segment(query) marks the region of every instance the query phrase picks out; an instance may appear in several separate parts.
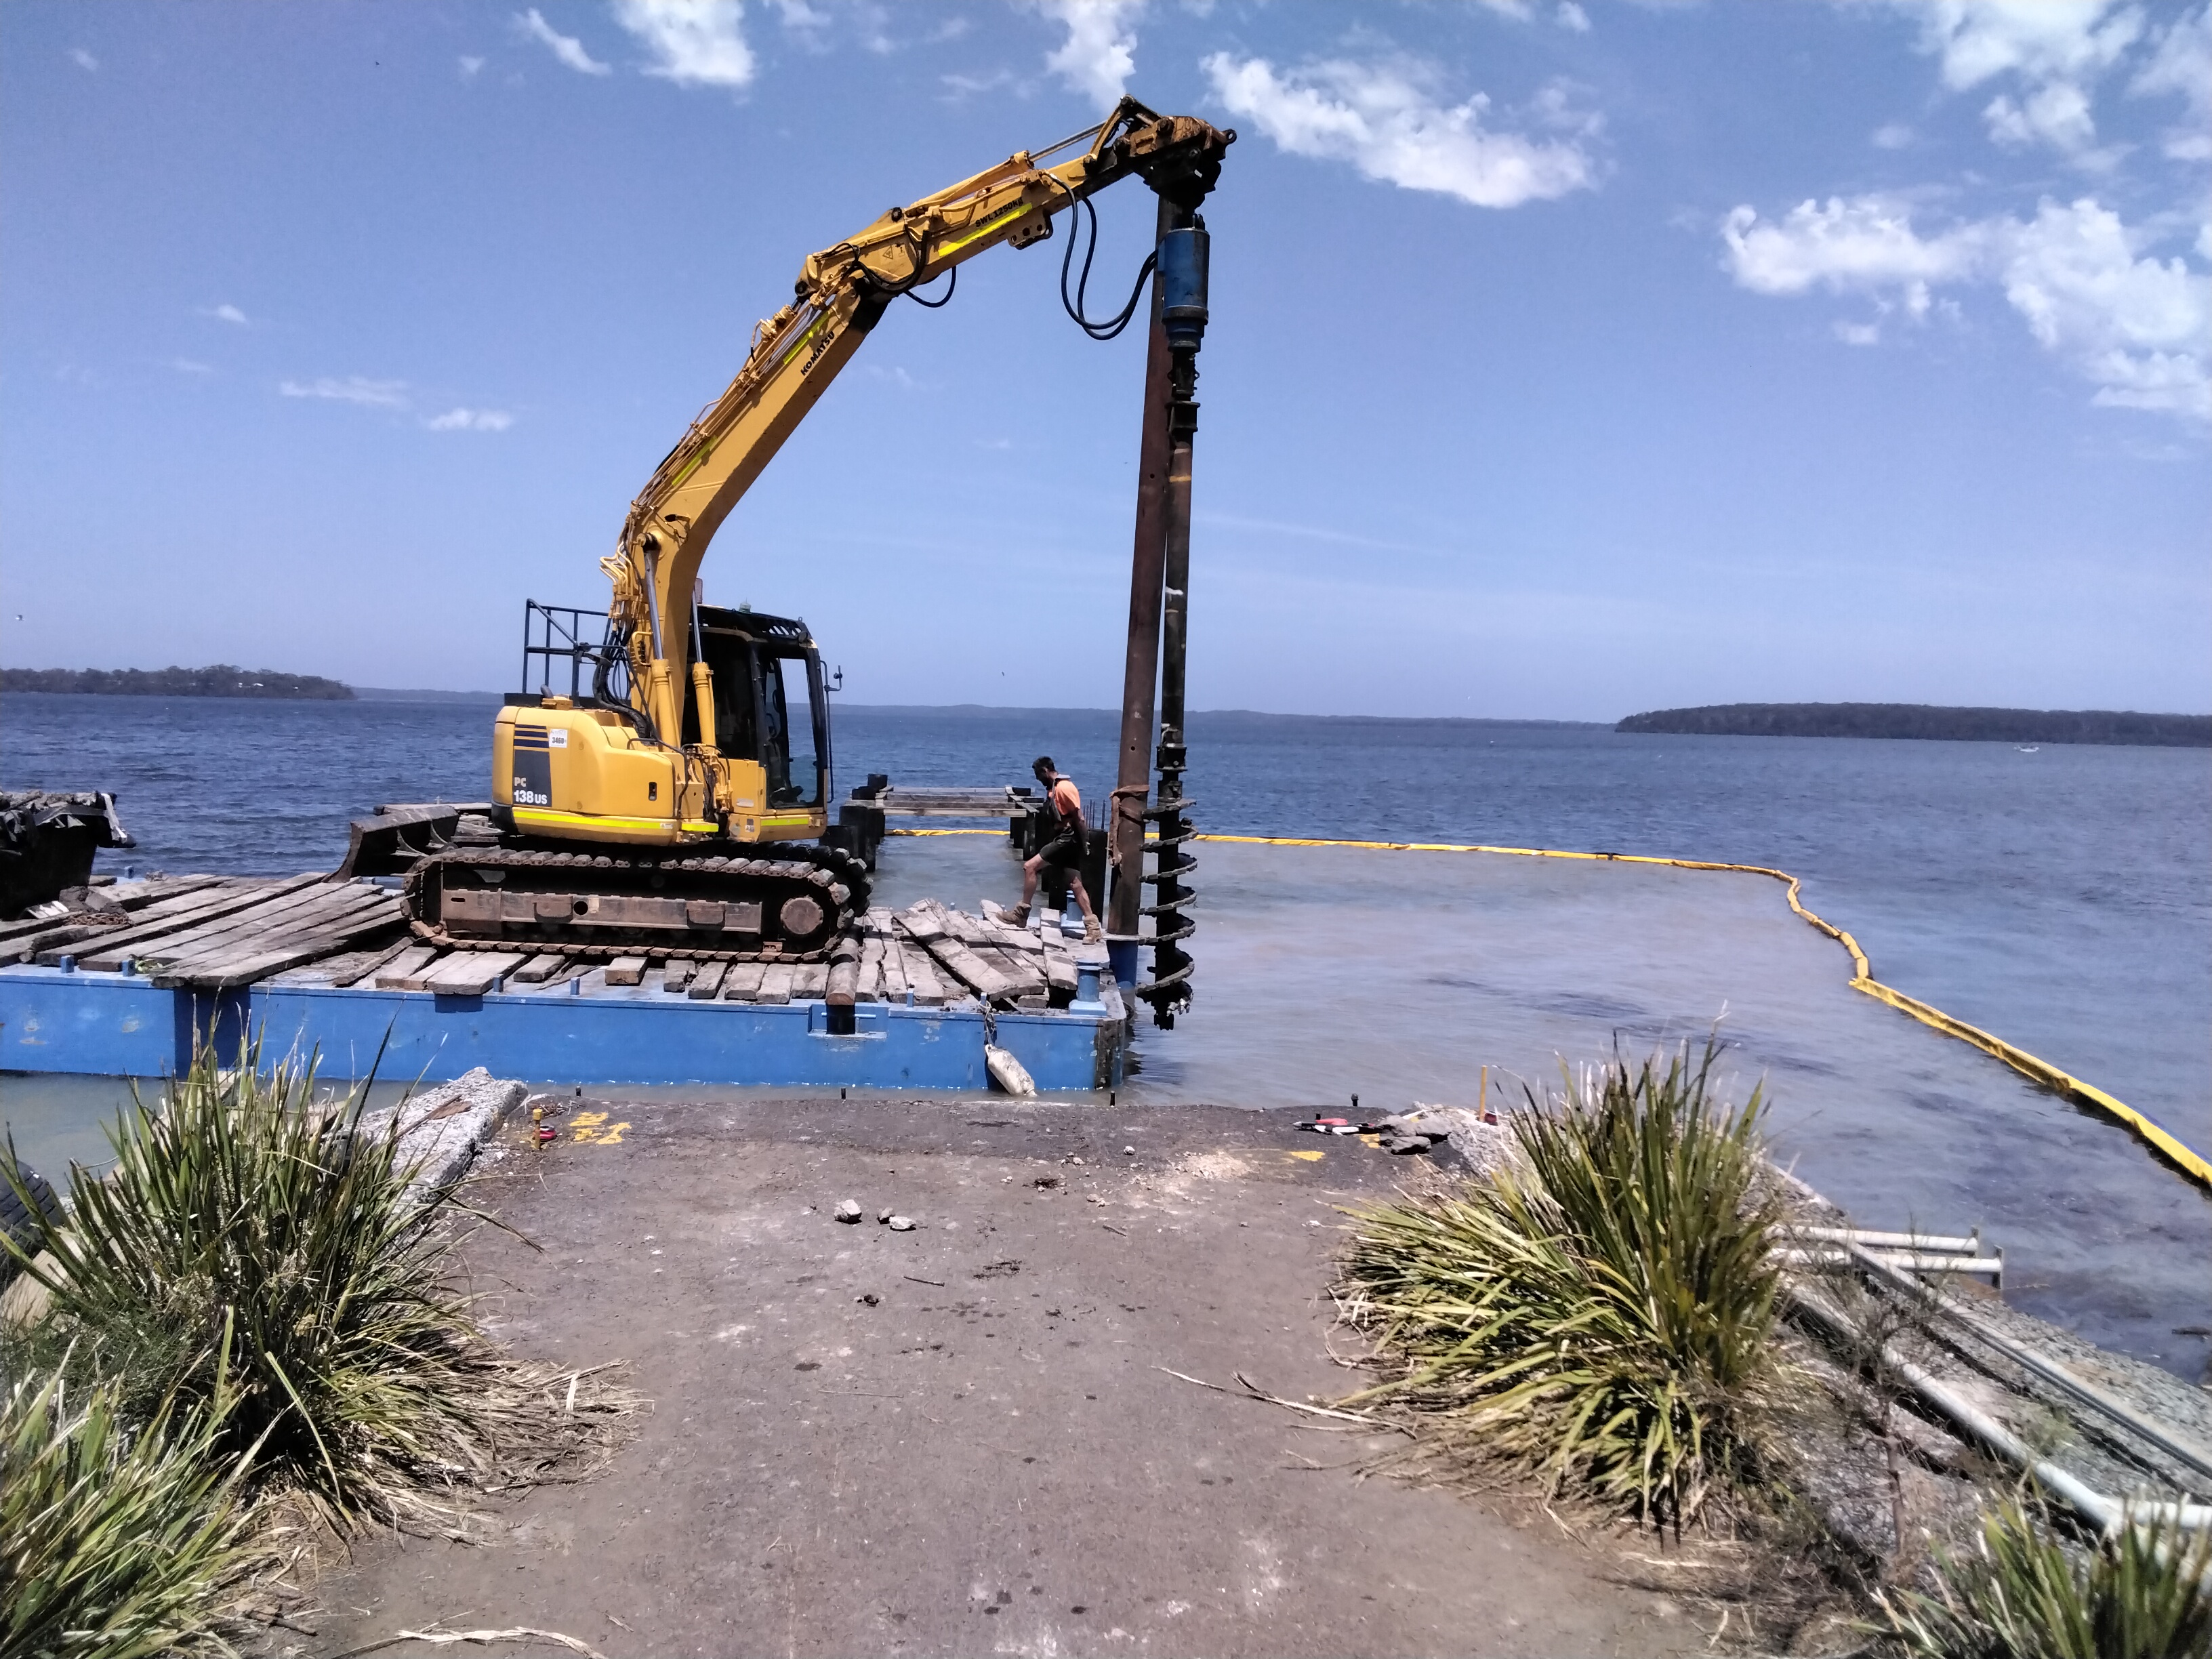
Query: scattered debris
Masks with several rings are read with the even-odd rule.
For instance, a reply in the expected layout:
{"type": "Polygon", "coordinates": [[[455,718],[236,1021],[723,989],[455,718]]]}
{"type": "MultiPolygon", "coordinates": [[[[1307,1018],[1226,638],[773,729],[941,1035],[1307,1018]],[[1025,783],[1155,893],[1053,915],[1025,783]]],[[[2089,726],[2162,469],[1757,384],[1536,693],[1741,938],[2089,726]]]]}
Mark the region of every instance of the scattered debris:
{"type": "Polygon", "coordinates": [[[899,1232],[914,1231],[916,1225],[914,1220],[902,1215],[895,1214],[890,1216],[887,1224],[890,1231],[899,1232]]]}
{"type": "Polygon", "coordinates": [[[1124,1156],[1135,1156],[1136,1150],[1133,1145],[1125,1145],[1122,1151],[1124,1156]]]}
{"type": "Polygon", "coordinates": [[[879,1224],[887,1224],[892,1219],[893,1211],[890,1206],[886,1206],[879,1210],[878,1219],[879,1224]]]}
{"type": "Polygon", "coordinates": [[[425,1632],[403,1631],[383,1641],[349,1650],[337,1659],[351,1659],[413,1641],[437,1646],[461,1644],[481,1646],[495,1644],[530,1643],[551,1644],[586,1656],[590,1659],[604,1659],[604,1656],[579,1639],[558,1632],[524,1626],[497,1630],[442,1631],[434,1628],[425,1632]]]}
{"type": "Polygon", "coordinates": [[[866,1292],[855,1297],[856,1303],[871,1307],[879,1305],[880,1298],[878,1294],[872,1292],[866,1292]]]}
{"type": "Polygon", "coordinates": [[[856,1200],[847,1199],[838,1202],[834,1210],[834,1217],[839,1222],[849,1224],[859,1223],[862,1218],[862,1208],[856,1200]]]}

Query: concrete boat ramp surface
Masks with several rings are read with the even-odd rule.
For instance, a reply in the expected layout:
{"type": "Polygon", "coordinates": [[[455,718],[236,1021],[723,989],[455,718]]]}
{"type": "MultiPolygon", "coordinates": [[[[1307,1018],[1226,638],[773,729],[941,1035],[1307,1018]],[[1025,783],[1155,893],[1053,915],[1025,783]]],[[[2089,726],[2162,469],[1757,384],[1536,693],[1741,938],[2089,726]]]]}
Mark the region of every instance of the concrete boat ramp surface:
{"type": "Polygon", "coordinates": [[[777,1102],[564,1100],[558,1142],[534,1152],[520,1113],[471,1194],[539,1248],[488,1229],[468,1249],[490,1329],[518,1353],[585,1368],[621,1359],[652,1406],[635,1438],[595,1480],[527,1493],[501,1511],[489,1547],[380,1537],[323,1582],[313,1652],[339,1653],[410,1630],[531,1626],[567,1633],[607,1654],[1644,1654],[1703,1650],[1708,1632],[1602,1541],[1575,1542],[1540,1516],[1358,1471],[1387,1439],[1176,1379],[1162,1367],[1231,1387],[1237,1371],[1287,1400],[1342,1395],[1358,1376],[1332,1360],[1328,1285],[1346,1204],[1386,1196],[1414,1161],[1293,1132],[1290,1115],[1224,1109],[819,1097],[777,1102]],[[915,1220],[908,1232],[878,1222],[885,1207],[915,1220]],[[843,1199],[862,1206],[858,1224],[833,1218],[843,1199]]]}

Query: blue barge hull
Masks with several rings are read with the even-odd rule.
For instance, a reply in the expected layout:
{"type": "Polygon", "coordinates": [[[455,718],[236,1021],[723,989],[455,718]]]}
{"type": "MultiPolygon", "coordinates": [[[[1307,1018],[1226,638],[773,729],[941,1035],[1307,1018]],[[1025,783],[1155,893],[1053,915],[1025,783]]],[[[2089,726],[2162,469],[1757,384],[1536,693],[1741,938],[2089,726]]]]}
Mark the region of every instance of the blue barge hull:
{"type": "Polygon", "coordinates": [[[493,990],[479,996],[445,996],[432,992],[262,983],[218,993],[164,988],[133,974],[84,972],[27,965],[0,968],[0,1071],[153,1077],[188,1066],[197,1043],[211,1038],[224,1050],[253,1033],[272,1051],[319,1049],[325,1075],[344,1079],[365,1074],[383,1048],[382,1077],[447,1081],[476,1066],[543,1084],[803,1085],[956,1091],[988,1089],[987,1030],[1028,1069],[1042,1091],[1078,1091],[1119,1086],[1126,1062],[1126,1030],[1119,992],[1105,986],[1100,1003],[1062,1010],[997,1012],[990,1021],[975,1004],[943,1007],[878,1002],[857,1005],[854,1034],[830,1035],[826,1004],[816,999],[779,1005],[695,1001],[653,984],[610,988],[601,969],[552,989],[493,990]]]}

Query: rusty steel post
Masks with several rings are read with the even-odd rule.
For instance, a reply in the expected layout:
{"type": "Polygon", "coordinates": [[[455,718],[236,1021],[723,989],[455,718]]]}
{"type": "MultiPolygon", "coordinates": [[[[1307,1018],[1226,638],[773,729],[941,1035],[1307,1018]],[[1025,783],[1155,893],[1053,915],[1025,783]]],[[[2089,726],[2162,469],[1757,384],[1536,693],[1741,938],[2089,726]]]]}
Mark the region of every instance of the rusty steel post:
{"type": "MultiPolygon", "coordinates": [[[[1163,288],[1157,273],[1152,282],[1120,746],[1109,828],[1112,880],[1105,921],[1115,972],[1125,983],[1133,981],[1142,893],[1146,807],[1149,789],[1159,647],[1165,538],[1164,513],[1170,447],[1168,427],[1171,363],[1162,312],[1163,288]]],[[[1163,196],[1158,204],[1156,241],[1190,216],[1163,196]]]]}

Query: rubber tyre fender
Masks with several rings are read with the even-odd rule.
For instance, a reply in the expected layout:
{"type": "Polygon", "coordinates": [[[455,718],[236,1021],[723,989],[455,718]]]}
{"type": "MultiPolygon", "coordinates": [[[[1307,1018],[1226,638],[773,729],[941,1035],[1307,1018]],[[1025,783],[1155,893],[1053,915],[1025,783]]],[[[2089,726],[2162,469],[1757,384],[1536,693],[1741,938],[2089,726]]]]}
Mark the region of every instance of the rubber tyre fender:
{"type": "MultiPolygon", "coordinates": [[[[44,1230],[24,1201],[24,1197],[0,1172],[0,1231],[27,1255],[36,1255],[44,1230]]],[[[18,1162],[13,1165],[15,1178],[49,1221],[59,1222],[64,1211],[59,1199],[51,1182],[30,1165],[18,1162]]],[[[0,1285],[10,1281],[21,1269],[14,1255],[0,1250],[0,1285]]]]}

